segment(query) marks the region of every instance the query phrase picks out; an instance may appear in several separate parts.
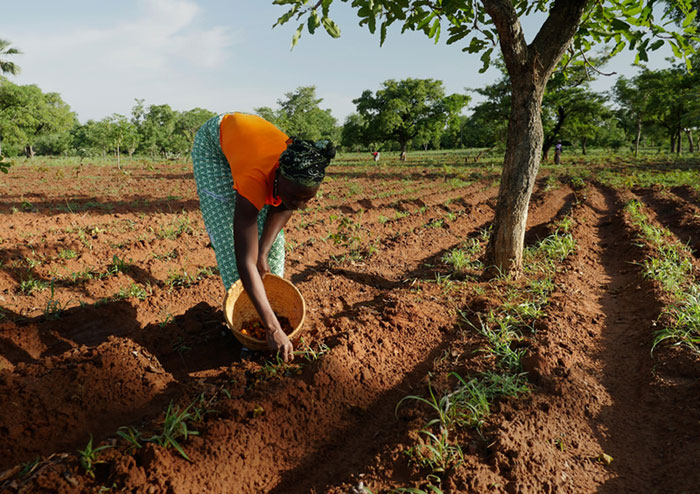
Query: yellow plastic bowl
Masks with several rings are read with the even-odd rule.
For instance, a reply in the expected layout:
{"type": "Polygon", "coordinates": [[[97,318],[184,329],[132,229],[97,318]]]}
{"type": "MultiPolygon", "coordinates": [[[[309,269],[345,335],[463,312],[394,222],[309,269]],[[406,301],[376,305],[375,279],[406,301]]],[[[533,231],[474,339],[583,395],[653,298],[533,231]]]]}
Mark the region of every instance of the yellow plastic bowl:
{"type": "MultiPolygon", "coordinates": [[[[264,288],[273,311],[278,315],[288,318],[293,330],[288,336],[290,340],[298,337],[304,322],[306,309],[304,298],[296,287],[290,282],[278,276],[271,274],[266,274],[262,279],[264,288]]],[[[223,305],[223,309],[226,321],[235,336],[242,345],[251,350],[268,350],[267,342],[241,333],[240,329],[244,323],[253,320],[259,320],[259,316],[251,300],[245,291],[240,279],[230,287],[226,294],[223,305]]]]}

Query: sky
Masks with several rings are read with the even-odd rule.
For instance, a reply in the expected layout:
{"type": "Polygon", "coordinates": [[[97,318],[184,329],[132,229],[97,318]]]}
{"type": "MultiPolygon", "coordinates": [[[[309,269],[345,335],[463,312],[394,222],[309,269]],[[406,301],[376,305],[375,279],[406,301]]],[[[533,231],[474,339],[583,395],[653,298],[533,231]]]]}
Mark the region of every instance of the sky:
{"type": "MultiPolygon", "coordinates": [[[[500,75],[494,67],[480,75],[480,56],[462,53],[460,45],[435,44],[421,33],[400,33],[398,29],[391,29],[383,47],[379,47],[379,38],[358,25],[356,14],[347,4],[335,1],[330,15],[340,25],[341,39],[333,39],[320,29],[312,36],[305,31],[297,46],[291,51],[291,40],[297,24],[291,22],[273,29],[272,25],[287,9],[267,0],[25,0],[4,5],[0,19],[0,36],[24,53],[11,59],[21,67],[21,74],[9,78],[15,84],[37,84],[44,92],[58,92],[78,115],[79,120],[100,119],[115,113],[129,115],[136,99],[145,99],[145,105],[166,104],[182,112],[199,106],[218,113],[235,111],[250,112],[261,106],[277,107],[277,101],[300,86],[315,86],[322,108],[329,108],[340,123],[356,109],[352,101],[366,90],[377,91],[387,79],[430,78],[441,80],[448,94],[493,83],[500,75]]],[[[623,53],[609,64],[617,73],[630,77],[636,73],[631,53],[623,53]]],[[[543,18],[524,20],[523,27],[527,40],[533,38],[543,18]]],[[[592,86],[597,91],[608,90],[617,76],[599,78],[592,86]]],[[[651,68],[666,67],[665,54],[661,51],[650,55],[651,68]]]]}

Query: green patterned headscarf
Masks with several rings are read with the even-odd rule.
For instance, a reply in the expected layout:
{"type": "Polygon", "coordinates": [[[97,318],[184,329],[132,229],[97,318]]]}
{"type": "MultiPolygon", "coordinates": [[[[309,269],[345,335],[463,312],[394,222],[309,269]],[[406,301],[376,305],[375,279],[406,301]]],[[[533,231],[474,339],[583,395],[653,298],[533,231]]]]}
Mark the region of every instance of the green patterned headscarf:
{"type": "Polygon", "coordinates": [[[279,160],[281,174],[292,182],[307,187],[315,187],[320,185],[325,175],[325,170],[336,153],[335,149],[331,141],[325,139],[314,142],[309,140],[304,140],[293,137],[288,141],[288,148],[281,153],[279,160]]]}

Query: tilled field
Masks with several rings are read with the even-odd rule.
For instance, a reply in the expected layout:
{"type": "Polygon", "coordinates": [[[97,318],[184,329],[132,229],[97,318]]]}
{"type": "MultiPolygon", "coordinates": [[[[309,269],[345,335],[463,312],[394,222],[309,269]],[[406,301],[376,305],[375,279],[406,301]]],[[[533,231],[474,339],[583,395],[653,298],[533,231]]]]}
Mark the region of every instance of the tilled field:
{"type": "Polygon", "coordinates": [[[446,469],[428,470],[412,461],[419,434],[431,412],[414,400],[399,402],[408,395],[429,396],[430,383],[439,383],[451,371],[470,376],[495,366],[482,337],[465,322],[500,306],[503,280],[481,280],[473,273],[455,274],[444,258],[451,250],[483,235],[494,215],[498,174],[475,168],[333,166],[317,200],[304,214],[295,214],[287,228],[287,276],[306,298],[308,312],[300,354],[292,366],[275,365],[260,354],[241,361],[240,346],[224,325],[221,309],[223,289],[198,209],[191,171],[185,165],[128,165],[129,174],[94,166],[65,167],[17,166],[3,180],[0,202],[0,473],[0,492],[267,493],[381,493],[438,486],[441,492],[691,493],[700,486],[700,358],[685,347],[662,345],[650,353],[658,316],[667,302],[657,286],[643,277],[639,267],[646,254],[622,209],[628,200],[638,198],[655,221],[697,252],[700,247],[700,198],[691,187],[614,190],[593,181],[575,191],[566,180],[539,180],[531,204],[526,242],[531,245],[555,231],[561,218],[570,218],[577,250],[560,265],[545,313],[519,343],[531,392],[492,402],[489,415],[479,427],[461,429],[455,438],[464,458],[446,469]],[[164,430],[168,408],[183,412],[189,404],[187,427],[198,433],[176,439],[184,452],[153,439],[164,430]],[[140,439],[130,443],[129,430],[140,439]],[[89,456],[89,449],[107,446],[89,456]]]}

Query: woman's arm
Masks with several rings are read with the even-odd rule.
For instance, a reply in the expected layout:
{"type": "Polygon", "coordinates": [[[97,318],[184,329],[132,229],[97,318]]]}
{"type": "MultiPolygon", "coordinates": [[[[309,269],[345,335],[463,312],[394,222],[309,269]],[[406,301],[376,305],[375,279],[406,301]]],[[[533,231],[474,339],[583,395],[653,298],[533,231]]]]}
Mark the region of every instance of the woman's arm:
{"type": "Polygon", "coordinates": [[[293,212],[282,205],[269,208],[260,240],[257,262],[257,267],[261,275],[270,272],[268,257],[270,250],[278,234],[287,223],[293,212]]]}
{"type": "Polygon", "coordinates": [[[233,223],[235,254],[238,271],[244,288],[254,305],[267,331],[268,344],[273,351],[277,351],[286,362],[293,359],[293,348],[291,343],[281,327],[269,303],[262,283],[262,279],[256,264],[259,252],[257,224],[257,217],[258,211],[253,204],[237,193],[233,223]]]}

